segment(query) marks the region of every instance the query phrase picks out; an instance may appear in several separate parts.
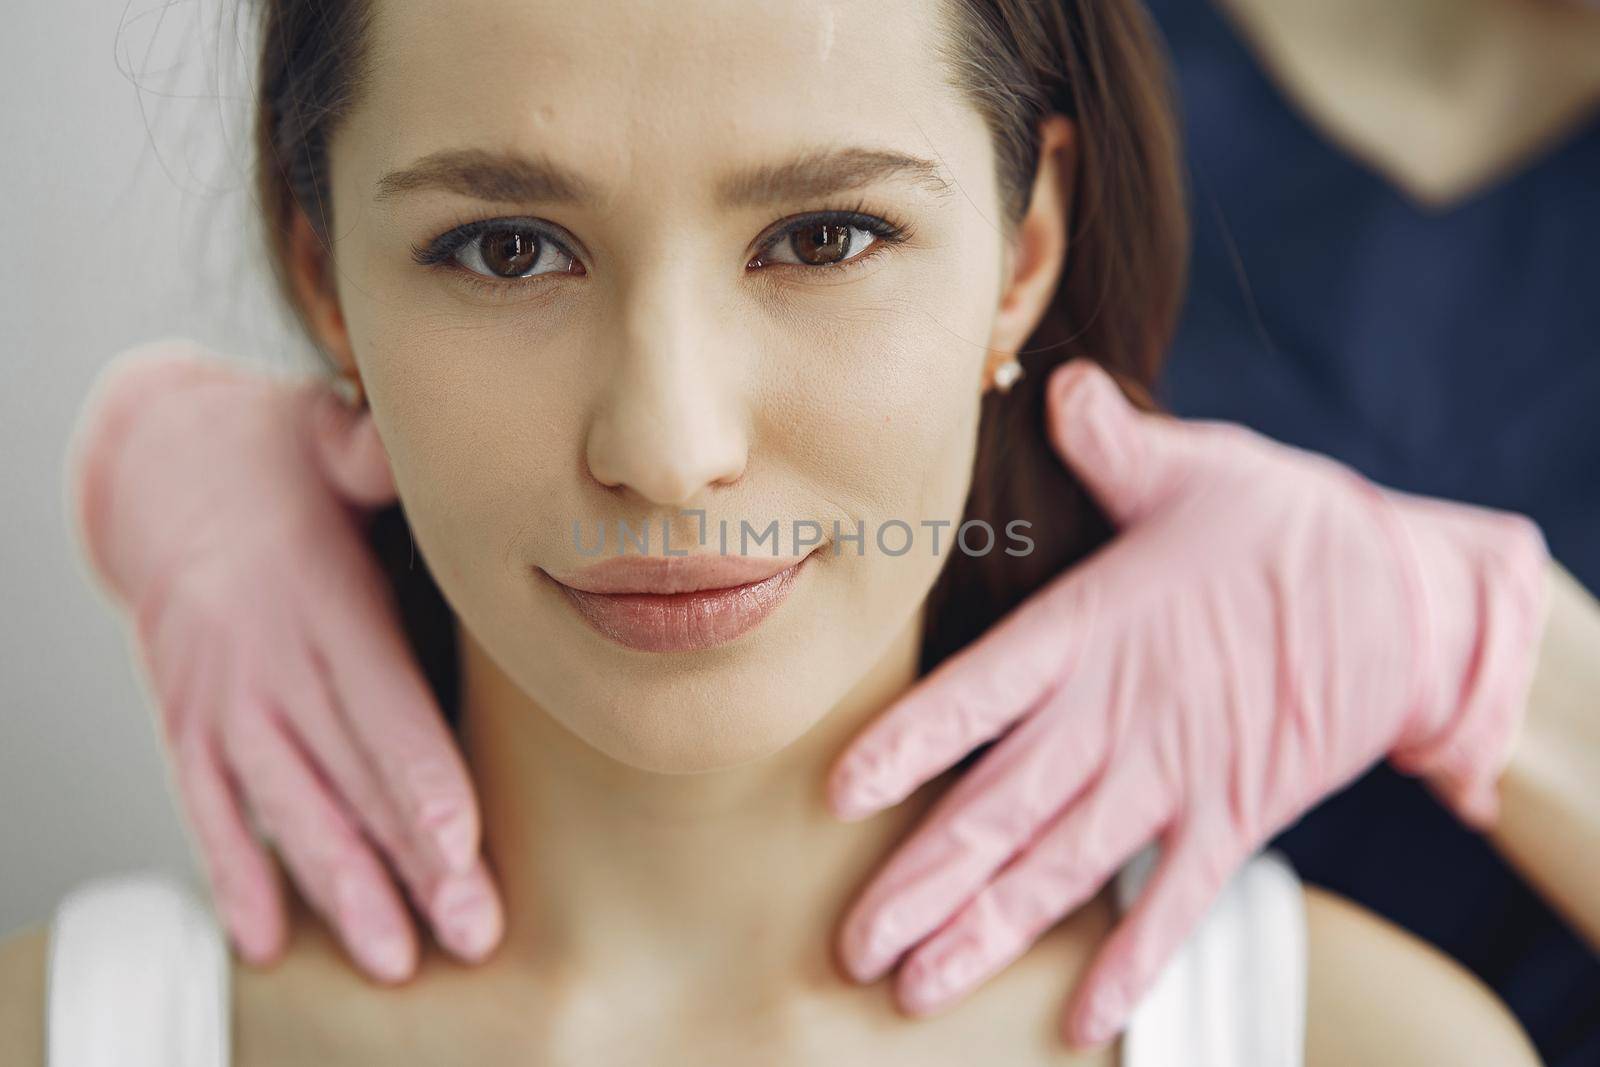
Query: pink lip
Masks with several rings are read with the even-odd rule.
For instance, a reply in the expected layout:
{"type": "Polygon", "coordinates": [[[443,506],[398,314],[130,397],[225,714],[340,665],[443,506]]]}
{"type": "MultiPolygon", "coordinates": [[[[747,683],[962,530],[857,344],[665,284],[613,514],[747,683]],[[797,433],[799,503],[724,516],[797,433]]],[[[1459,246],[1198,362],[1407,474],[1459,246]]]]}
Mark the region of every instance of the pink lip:
{"type": "Polygon", "coordinates": [[[664,652],[701,650],[727,643],[758,626],[786,599],[808,556],[794,558],[727,556],[645,557],[615,556],[566,577],[550,576],[587,624],[616,643],[639,651],[664,652]]]}

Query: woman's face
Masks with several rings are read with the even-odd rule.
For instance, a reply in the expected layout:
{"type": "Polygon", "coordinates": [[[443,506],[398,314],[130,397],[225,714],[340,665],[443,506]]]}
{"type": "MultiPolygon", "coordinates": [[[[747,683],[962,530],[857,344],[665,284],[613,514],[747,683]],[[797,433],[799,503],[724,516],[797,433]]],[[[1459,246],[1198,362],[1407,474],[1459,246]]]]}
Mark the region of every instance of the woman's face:
{"type": "MultiPolygon", "coordinates": [[[[1002,232],[991,135],[934,62],[941,30],[933,0],[815,3],[767,0],[560,3],[554,0],[376,0],[367,89],[330,144],[335,292],[345,331],[420,549],[464,626],[506,675],[578,736],[624,763],[669,772],[725,767],[778,750],[811,727],[920,616],[920,605],[948,556],[970,482],[979,406],[1012,264],[1002,232]],[[585,570],[617,554],[619,522],[650,529],[646,553],[662,564],[664,522],[672,551],[704,556],[747,553],[767,573],[805,556],[776,579],[735,593],[664,596],[682,561],[646,573],[585,570]]],[[[756,580],[756,572],[703,574],[688,568],[688,586],[756,580]]],[[[1011,313],[1012,351],[1044,308],[1011,313]]]]}

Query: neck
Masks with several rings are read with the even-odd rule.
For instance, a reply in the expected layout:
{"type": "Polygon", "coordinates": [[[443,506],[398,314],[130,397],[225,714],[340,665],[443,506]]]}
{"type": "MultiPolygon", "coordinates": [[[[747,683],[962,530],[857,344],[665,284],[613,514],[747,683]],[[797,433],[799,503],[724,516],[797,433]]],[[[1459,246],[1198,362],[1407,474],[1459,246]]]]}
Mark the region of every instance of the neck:
{"type": "Polygon", "coordinates": [[[1418,200],[1439,206],[1461,199],[1552,145],[1593,114],[1600,101],[1600,14],[1573,3],[1499,0],[1218,0],[1283,90],[1326,135],[1383,172],[1418,200]]]}
{"type": "Polygon", "coordinates": [[[925,796],[861,823],[839,823],[825,809],[824,788],[828,770],[849,740],[915,680],[921,617],[919,612],[871,673],[810,731],[775,755],[735,768],[707,774],[666,775],[623,766],[571,734],[508,679],[463,629],[461,643],[464,746],[484,812],[485,850],[506,900],[507,930],[502,954],[576,989],[595,983],[614,990],[622,976],[637,976],[658,1000],[662,991],[717,1003],[839,983],[832,955],[833,935],[854,893],[927,803],[925,796]]]}

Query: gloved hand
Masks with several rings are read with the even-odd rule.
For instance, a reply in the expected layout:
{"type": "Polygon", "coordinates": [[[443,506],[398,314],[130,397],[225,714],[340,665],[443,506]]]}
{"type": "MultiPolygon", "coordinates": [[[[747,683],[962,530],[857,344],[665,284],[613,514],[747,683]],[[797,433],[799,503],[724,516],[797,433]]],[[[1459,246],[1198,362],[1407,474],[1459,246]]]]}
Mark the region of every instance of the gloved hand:
{"type": "Polygon", "coordinates": [[[503,924],[500,904],[479,852],[479,812],[464,762],[402,634],[389,590],[360,533],[364,512],[396,497],[386,458],[367,411],[348,407],[315,378],[290,382],[230,364],[189,341],[166,339],[123,352],[102,373],[75,426],[69,461],[69,488],[75,528],[95,579],[132,621],[140,658],[155,698],[186,817],[195,830],[219,914],[243,957],[259,964],[277,957],[286,944],[286,905],[268,852],[246,823],[249,816],[277,847],[302,894],[338,933],[357,964],[379,981],[399,981],[414,972],[418,949],[410,918],[376,845],[446,949],[467,960],[481,959],[498,943],[503,924]]]}
{"type": "Polygon", "coordinates": [[[939,667],[852,742],[829,780],[830,803],[840,817],[856,818],[897,802],[981,743],[1005,734],[949,792],[864,890],[841,930],[841,956],[856,980],[875,981],[907,952],[895,989],[905,1011],[927,1013],[953,1003],[1021,954],[1043,931],[1088,898],[1147,840],[1161,839],[1161,864],[1140,898],[1099,949],[1063,1018],[1067,1040],[1093,1045],[1112,1038],[1231,875],[1274,833],[1383,758],[1419,776],[1467,823],[1485,828],[1497,815],[1496,782],[1522,718],[1544,617],[1548,557],[1538,527],[1522,516],[1386,491],[1327,458],[1272,442],[1242,426],[1139,412],[1099,366],[1078,359],[1056,370],[1047,392],[1053,444],[1118,527],[1113,541],[1038,592],[982,638],[939,667]]]}

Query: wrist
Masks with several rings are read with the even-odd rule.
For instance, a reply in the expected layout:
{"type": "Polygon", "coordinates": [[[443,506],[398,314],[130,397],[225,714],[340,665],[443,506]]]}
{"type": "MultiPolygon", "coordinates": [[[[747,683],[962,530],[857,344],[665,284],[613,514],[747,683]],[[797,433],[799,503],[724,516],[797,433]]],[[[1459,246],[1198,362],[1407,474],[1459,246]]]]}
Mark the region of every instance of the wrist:
{"type": "Polygon", "coordinates": [[[1390,754],[1391,763],[1403,772],[1422,776],[1442,801],[1467,822],[1483,828],[1493,821],[1497,810],[1495,787],[1524,718],[1548,602],[1549,553],[1536,523],[1514,513],[1385,490],[1414,580],[1417,646],[1414,651],[1422,676],[1390,754]]]}

